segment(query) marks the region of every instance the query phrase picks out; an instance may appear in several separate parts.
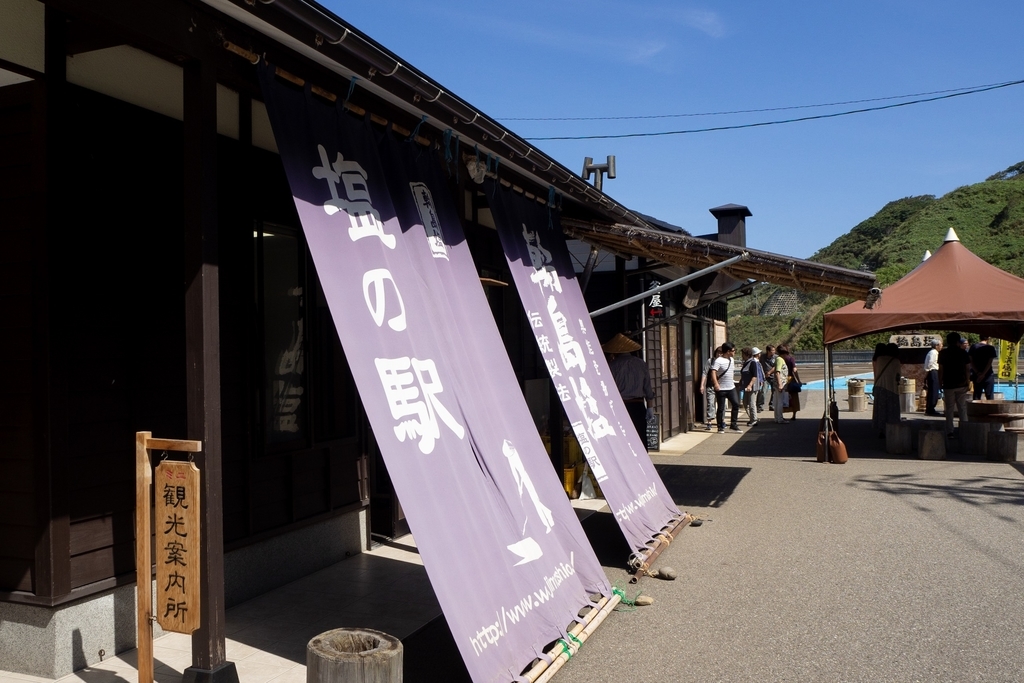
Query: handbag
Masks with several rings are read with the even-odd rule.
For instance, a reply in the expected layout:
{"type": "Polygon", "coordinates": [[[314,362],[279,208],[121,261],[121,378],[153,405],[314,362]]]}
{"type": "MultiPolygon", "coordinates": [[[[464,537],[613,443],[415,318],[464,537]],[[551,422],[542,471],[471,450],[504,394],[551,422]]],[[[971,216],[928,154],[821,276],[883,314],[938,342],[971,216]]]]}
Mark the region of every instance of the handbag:
{"type": "Polygon", "coordinates": [[[845,464],[848,460],[848,452],[845,444],[840,438],[834,427],[832,419],[827,416],[823,416],[819,424],[819,430],[817,438],[816,454],[818,462],[825,462],[826,458],[826,440],[828,445],[828,461],[837,464],[845,464]]]}
{"type": "Polygon", "coordinates": [[[800,393],[802,390],[802,384],[791,377],[785,386],[784,391],[791,393],[800,393]]]}

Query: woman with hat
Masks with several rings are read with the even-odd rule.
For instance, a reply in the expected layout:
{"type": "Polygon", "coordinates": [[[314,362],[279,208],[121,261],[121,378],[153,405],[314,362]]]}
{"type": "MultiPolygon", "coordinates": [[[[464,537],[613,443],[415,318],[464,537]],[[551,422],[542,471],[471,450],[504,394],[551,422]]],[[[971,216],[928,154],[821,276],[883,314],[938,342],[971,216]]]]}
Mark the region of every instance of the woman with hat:
{"type": "Polygon", "coordinates": [[[641,442],[646,450],[646,430],[647,420],[654,412],[649,406],[655,397],[646,361],[632,354],[642,348],[640,344],[620,333],[602,346],[602,350],[608,355],[609,365],[612,376],[625,404],[627,412],[636,429],[641,442]]]}

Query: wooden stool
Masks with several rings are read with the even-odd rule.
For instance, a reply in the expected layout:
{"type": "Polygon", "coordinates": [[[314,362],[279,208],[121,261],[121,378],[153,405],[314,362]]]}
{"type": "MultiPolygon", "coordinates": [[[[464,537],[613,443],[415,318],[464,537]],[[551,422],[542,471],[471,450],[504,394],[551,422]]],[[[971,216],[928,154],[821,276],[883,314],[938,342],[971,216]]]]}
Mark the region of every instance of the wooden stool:
{"type": "Polygon", "coordinates": [[[946,455],[945,435],[943,430],[927,429],[922,429],[919,433],[919,437],[918,458],[928,460],[941,460],[945,459],[946,455]]]}
{"type": "Polygon", "coordinates": [[[898,423],[886,423],[886,451],[890,454],[908,454],[912,452],[912,429],[909,423],[902,422],[898,423]]]}
{"type": "Polygon", "coordinates": [[[1018,454],[1020,450],[1021,434],[1014,431],[1012,432],[990,432],[988,436],[987,447],[987,459],[999,462],[1014,462],[1019,460],[1018,454]]]}

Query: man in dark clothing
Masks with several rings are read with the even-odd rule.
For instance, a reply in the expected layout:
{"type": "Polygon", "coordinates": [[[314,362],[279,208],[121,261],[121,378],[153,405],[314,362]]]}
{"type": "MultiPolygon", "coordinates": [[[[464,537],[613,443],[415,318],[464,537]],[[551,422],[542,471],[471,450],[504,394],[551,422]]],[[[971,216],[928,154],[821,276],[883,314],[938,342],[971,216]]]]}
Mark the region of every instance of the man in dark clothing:
{"type": "Polygon", "coordinates": [[[954,433],[953,426],[953,419],[954,407],[958,412],[960,425],[967,422],[966,407],[971,359],[967,351],[962,348],[960,344],[961,336],[957,333],[953,332],[948,334],[946,347],[941,350],[938,355],[939,379],[943,389],[944,410],[947,436],[952,437],[954,433]]]}
{"type": "Polygon", "coordinates": [[[971,346],[969,353],[971,361],[972,378],[974,385],[973,400],[979,400],[983,391],[987,400],[992,400],[994,395],[995,374],[992,367],[992,362],[999,356],[996,348],[989,343],[989,336],[981,336],[979,342],[971,346]]]}

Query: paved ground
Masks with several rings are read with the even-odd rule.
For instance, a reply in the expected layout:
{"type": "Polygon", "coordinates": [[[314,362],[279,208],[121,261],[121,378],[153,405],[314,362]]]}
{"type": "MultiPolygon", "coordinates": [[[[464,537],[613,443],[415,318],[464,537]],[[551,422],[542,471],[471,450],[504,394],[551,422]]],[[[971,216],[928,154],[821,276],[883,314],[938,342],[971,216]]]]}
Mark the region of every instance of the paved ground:
{"type": "MultiPolygon", "coordinates": [[[[1024,681],[1024,591],[1020,590],[1024,553],[1024,466],[965,459],[930,461],[888,456],[870,427],[870,413],[841,414],[839,428],[852,456],[846,465],[818,464],[813,454],[823,392],[804,391],[805,408],[796,422],[779,425],[767,420],[741,435],[694,432],[671,439],[653,458],[680,507],[706,520],[701,527],[685,529],[654,565],[675,567],[681,577],[672,583],[645,577],[637,587],[627,585],[625,541],[600,501],[577,502],[586,531],[611,580],[623,586],[631,597],[639,590],[656,598],[653,606],[613,613],[555,679],[556,683],[760,681],[1024,681]]],[[[406,537],[228,610],[228,657],[237,664],[241,683],[298,683],[305,680],[304,645],[313,634],[344,625],[378,628],[403,638],[406,648],[405,681],[464,681],[457,654],[410,537],[406,537]]],[[[170,634],[156,641],[158,683],[177,683],[190,660],[190,639],[170,634]]],[[[136,683],[133,650],[62,680],[66,683],[136,683]]],[[[0,683],[47,683],[45,679],[0,673],[0,683]]]]}
{"type": "MultiPolygon", "coordinates": [[[[638,587],[656,599],[654,605],[616,614],[602,625],[556,679],[568,683],[621,680],[643,681],[1024,681],[1024,593],[1019,589],[1024,563],[1024,477],[1018,466],[967,460],[934,462],[884,455],[866,420],[841,415],[840,432],[856,445],[846,466],[816,463],[813,446],[821,409],[820,391],[810,393],[818,408],[805,410],[807,418],[785,425],[763,422],[742,436],[710,434],[680,455],[663,454],[653,457],[681,508],[708,520],[700,528],[687,528],[655,564],[675,568],[681,577],[672,583],[645,577],[638,587]]],[[[614,557],[603,557],[610,579],[623,582],[628,575],[614,557]]],[[[592,529],[599,521],[596,514],[585,523],[592,529]]]]}

